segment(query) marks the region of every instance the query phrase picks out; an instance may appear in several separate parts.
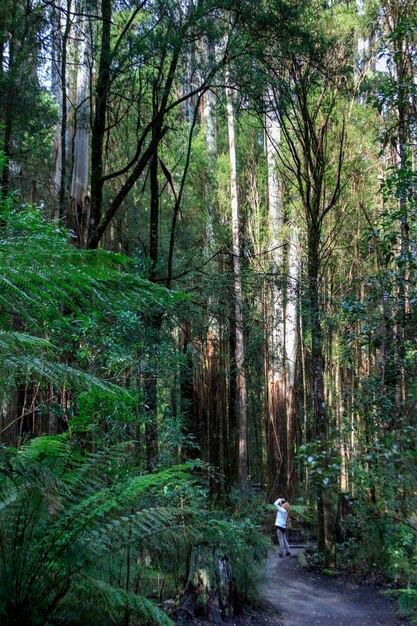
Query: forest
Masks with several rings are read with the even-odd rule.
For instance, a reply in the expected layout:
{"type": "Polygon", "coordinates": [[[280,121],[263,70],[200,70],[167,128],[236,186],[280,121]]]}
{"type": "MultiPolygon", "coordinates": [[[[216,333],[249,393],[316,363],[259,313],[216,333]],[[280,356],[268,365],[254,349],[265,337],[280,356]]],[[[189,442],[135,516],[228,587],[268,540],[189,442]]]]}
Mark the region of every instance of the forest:
{"type": "Polygon", "coordinates": [[[413,0],[0,0],[0,626],[73,625],[119,626],[221,623],[257,600],[257,582],[274,536],[274,501],[281,496],[290,500],[292,527],[300,529],[312,548],[309,558],[317,568],[344,572],[353,579],[383,581],[402,614],[417,625],[417,135],[417,8],[413,0]]]}

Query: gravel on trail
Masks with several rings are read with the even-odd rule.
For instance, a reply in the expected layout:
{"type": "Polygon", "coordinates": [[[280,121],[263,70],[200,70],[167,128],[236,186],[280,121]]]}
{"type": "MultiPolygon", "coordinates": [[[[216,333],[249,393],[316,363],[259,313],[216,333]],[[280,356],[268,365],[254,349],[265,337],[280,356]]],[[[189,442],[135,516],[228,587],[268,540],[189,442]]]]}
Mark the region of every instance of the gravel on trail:
{"type": "MultiPolygon", "coordinates": [[[[261,599],[267,603],[269,609],[276,609],[276,626],[409,626],[409,622],[397,616],[395,600],[382,596],[377,587],[360,585],[352,581],[330,578],[322,574],[310,572],[298,564],[296,556],[299,550],[293,548],[291,557],[279,558],[275,553],[270,555],[267,561],[261,589],[261,599]]],[[[268,624],[274,623],[266,620],[268,624]]]]}

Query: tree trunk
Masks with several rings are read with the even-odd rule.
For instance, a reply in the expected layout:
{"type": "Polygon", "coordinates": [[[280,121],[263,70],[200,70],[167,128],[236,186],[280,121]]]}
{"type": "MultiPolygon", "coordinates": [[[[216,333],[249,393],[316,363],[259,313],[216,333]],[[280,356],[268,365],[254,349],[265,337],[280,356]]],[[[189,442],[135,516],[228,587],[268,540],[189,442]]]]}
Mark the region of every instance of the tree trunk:
{"type": "Polygon", "coordinates": [[[288,470],[287,479],[287,493],[289,494],[293,488],[294,476],[293,459],[296,441],[296,425],[295,421],[296,403],[295,399],[296,393],[296,372],[298,348],[298,323],[297,319],[298,311],[298,290],[299,256],[298,235],[295,230],[290,236],[288,256],[288,279],[286,287],[285,312],[285,353],[286,375],[287,447],[288,470]]]}
{"type": "MultiPolygon", "coordinates": [[[[145,433],[147,466],[148,472],[154,469],[158,459],[158,439],[157,416],[157,389],[158,377],[156,371],[152,371],[147,381],[146,388],[146,393],[148,409],[148,418],[146,422],[145,433]]],[[[150,280],[155,283],[157,276],[158,250],[159,236],[159,194],[158,171],[158,157],[157,152],[153,157],[150,164],[150,186],[151,196],[149,244],[151,268],[150,269],[150,280]]],[[[162,323],[162,313],[159,311],[152,315],[149,323],[154,335],[153,339],[153,343],[156,347],[160,341],[160,331],[162,323]]]]}
{"type": "Polygon", "coordinates": [[[277,497],[286,493],[288,478],[288,461],[286,380],[284,362],[284,348],[285,344],[284,329],[284,304],[282,294],[282,287],[277,284],[278,276],[282,273],[283,259],[280,237],[283,224],[282,187],[277,172],[276,153],[281,141],[281,131],[278,116],[273,110],[266,114],[266,147],[268,174],[268,200],[272,277],[269,296],[268,328],[269,338],[267,354],[268,400],[268,499],[277,497]]]}
{"type": "MultiPolygon", "coordinates": [[[[61,25],[62,17],[61,11],[62,5],[62,0],[57,0],[52,9],[51,17],[52,29],[52,41],[51,50],[52,54],[51,67],[51,92],[54,97],[59,111],[59,115],[55,131],[53,154],[53,171],[51,179],[51,190],[52,196],[57,202],[59,195],[62,162],[61,147],[61,125],[62,99],[63,95],[62,86],[60,75],[61,70],[62,48],[62,29],[61,25]]],[[[58,206],[54,206],[54,216],[59,217],[58,206]]]]}
{"type": "Polygon", "coordinates": [[[218,550],[204,544],[192,548],[186,588],[177,611],[178,615],[177,622],[180,626],[192,623],[195,618],[202,618],[217,626],[221,626],[223,619],[232,618],[237,608],[236,584],[232,574],[232,568],[229,558],[218,550]]]}
{"type": "MultiPolygon", "coordinates": [[[[7,103],[3,114],[0,119],[4,127],[3,140],[3,145],[1,146],[5,159],[1,174],[0,201],[2,196],[5,197],[10,190],[10,164],[12,144],[13,117],[12,106],[7,103]]],[[[15,43],[13,35],[11,34],[9,44],[9,73],[13,71],[13,67],[15,52],[15,43]]]]}
{"type": "Polygon", "coordinates": [[[111,34],[112,0],[102,0],[101,4],[102,26],[99,66],[95,94],[95,102],[91,142],[91,202],[88,237],[89,241],[89,247],[97,247],[98,243],[94,238],[98,226],[102,217],[103,209],[103,189],[104,185],[103,176],[104,172],[103,165],[103,153],[106,123],[107,103],[111,78],[110,74],[111,56],[111,34]]]}
{"type": "MultiPolygon", "coordinates": [[[[320,241],[317,231],[311,228],[308,239],[308,275],[311,333],[312,376],[313,388],[313,406],[314,436],[319,450],[327,453],[328,449],[325,392],[324,381],[324,340],[321,319],[321,312],[319,300],[319,273],[320,263],[319,259],[320,241]]],[[[324,556],[324,562],[327,567],[332,567],[335,563],[335,522],[332,498],[330,490],[320,481],[317,486],[317,502],[319,537],[319,550],[324,556]]],[[[326,454],[321,463],[321,468],[325,476],[328,463],[328,458],[326,454]]]]}
{"type": "MultiPolygon", "coordinates": [[[[81,18],[77,26],[77,43],[78,49],[75,109],[75,128],[73,148],[73,164],[70,194],[71,200],[71,211],[67,222],[77,235],[77,241],[79,248],[85,245],[86,234],[85,230],[88,222],[86,214],[87,208],[86,203],[89,169],[89,132],[91,91],[90,86],[90,70],[92,51],[92,42],[90,26],[88,20],[81,18]]],[[[85,9],[84,2],[82,6],[85,9]]]]}
{"type": "MultiPolygon", "coordinates": [[[[207,394],[208,424],[209,460],[210,465],[216,470],[220,470],[221,464],[221,428],[222,400],[222,387],[219,374],[219,345],[218,334],[209,333],[207,337],[206,360],[206,384],[207,394]]],[[[221,490],[221,485],[217,472],[210,474],[210,491],[211,495],[219,495],[221,490]]]]}
{"type": "Polygon", "coordinates": [[[62,45],[60,69],[61,87],[62,92],[61,101],[60,138],[59,137],[60,145],[59,151],[60,157],[60,170],[59,185],[58,208],[58,217],[63,220],[65,213],[65,209],[67,189],[67,179],[68,161],[67,157],[68,121],[68,84],[67,66],[68,62],[67,55],[68,43],[71,27],[71,20],[70,15],[72,3],[71,0],[66,0],[66,10],[63,14],[66,20],[62,40],[62,45]]]}
{"type": "MultiPolygon", "coordinates": [[[[244,330],[243,307],[243,295],[240,262],[240,238],[236,159],[235,124],[231,90],[226,86],[226,94],[230,171],[230,181],[232,216],[232,245],[235,312],[235,332],[236,342],[235,346],[236,362],[236,381],[238,400],[239,446],[239,483],[242,491],[246,491],[248,479],[248,455],[246,378],[244,356],[244,330]]],[[[227,75],[225,84],[229,84],[229,76],[227,75]]]]}

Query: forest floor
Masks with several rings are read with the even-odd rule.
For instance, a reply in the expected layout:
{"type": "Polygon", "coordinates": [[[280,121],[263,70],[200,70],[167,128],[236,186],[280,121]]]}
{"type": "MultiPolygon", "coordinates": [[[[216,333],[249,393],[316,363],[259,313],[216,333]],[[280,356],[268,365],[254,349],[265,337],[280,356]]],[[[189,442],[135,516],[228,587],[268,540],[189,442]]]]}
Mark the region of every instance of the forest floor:
{"type": "MultiPolygon", "coordinates": [[[[268,555],[260,588],[259,604],[246,607],[241,615],[223,622],[225,626],[410,626],[410,621],[397,616],[395,599],[381,595],[381,589],[373,584],[360,583],[343,575],[338,578],[332,578],[320,573],[309,571],[298,563],[297,555],[300,549],[291,548],[292,556],[279,559],[275,550],[268,555]]],[[[193,626],[211,626],[206,621],[194,621],[193,626]]]]}
{"type": "Polygon", "coordinates": [[[275,552],[270,554],[266,564],[261,590],[261,599],[264,604],[256,610],[231,623],[237,626],[408,626],[409,622],[397,616],[395,601],[382,595],[376,586],[359,584],[351,580],[330,578],[322,574],[310,572],[298,564],[296,556],[299,550],[292,549],[292,556],[280,560],[275,552]]]}

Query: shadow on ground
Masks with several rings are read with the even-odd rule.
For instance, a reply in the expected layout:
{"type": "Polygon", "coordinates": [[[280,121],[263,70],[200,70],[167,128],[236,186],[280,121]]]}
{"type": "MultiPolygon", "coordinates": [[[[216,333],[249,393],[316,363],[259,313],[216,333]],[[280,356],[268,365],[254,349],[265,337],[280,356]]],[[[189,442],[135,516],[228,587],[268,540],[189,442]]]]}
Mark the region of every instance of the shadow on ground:
{"type": "Polygon", "coordinates": [[[383,596],[376,587],[359,585],[352,582],[332,579],[320,574],[308,572],[296,562],[297,549],[292,549],[292,558],[279,559],[275,553],[269,556],[261,589],[261,597],[270,607],[274,607],[277,611],[276,625],[291,626],[408,626],[409,622],[397,617],[395,601],[383,596]]]}

